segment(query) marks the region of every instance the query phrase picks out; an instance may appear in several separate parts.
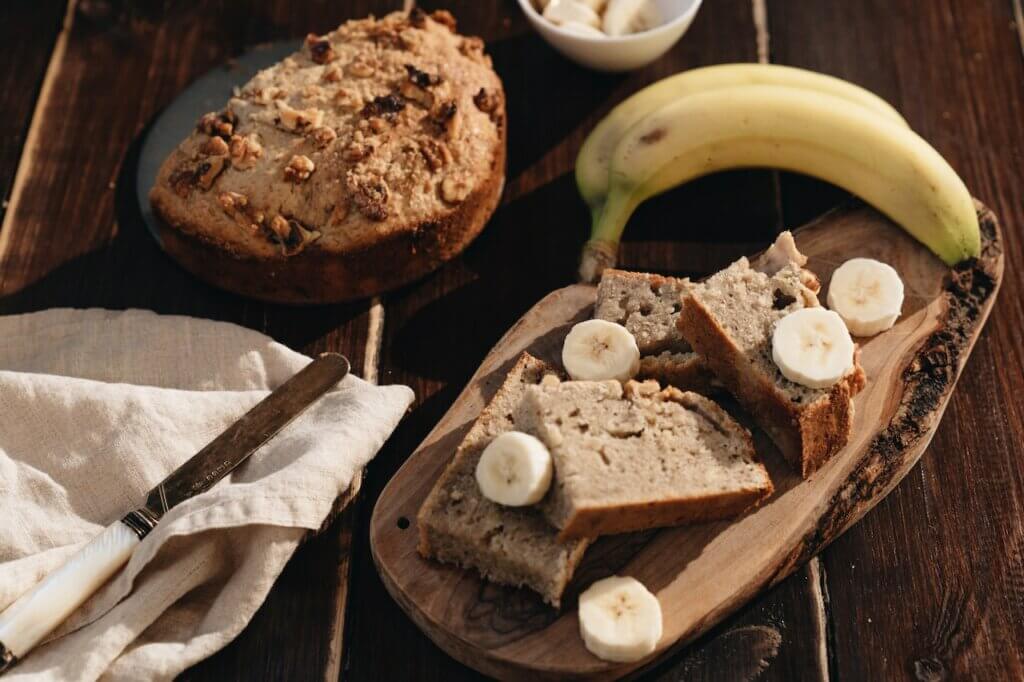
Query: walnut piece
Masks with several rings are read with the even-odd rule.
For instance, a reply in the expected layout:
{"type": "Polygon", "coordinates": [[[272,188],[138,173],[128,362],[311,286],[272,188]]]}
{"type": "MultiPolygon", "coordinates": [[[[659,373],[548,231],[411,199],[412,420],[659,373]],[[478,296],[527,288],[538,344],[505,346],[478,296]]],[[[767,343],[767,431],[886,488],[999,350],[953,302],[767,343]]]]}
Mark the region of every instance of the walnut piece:
{"type": "Polygon", "coordinates": [[[421,153],[425,159],[429,168],[434,172],[438,171],[453,160],[452,154],[445,143],[429,138],[420,141],[419,148],[421,153]]]}
{"type": "Polygon", "coordinates": [[[474,103],[480,111],[490,114],[496,110],[500,102],[499,98],[496,91],[481,88],[473,97],[474,103]]]}
{"type": "Polygon", "coordinates": [[[311,58],[316,64],[326,64],[336,59],[336,55],[329,41],[311,33],[306,36],[305,42],[306,46],[309,50],[311,58]]]}
{"type": "Polygon", "coordinates": [[[275,120],[275,124],[287,131],[300,133],[309,128],[315,128],[321,126],[324,118],[324,112],[318,108],[296,109],[279,99],[276,103],[279,112],[275,120]]]}
{"type": "Polygon", "coordinates": [[[369,218],[376,221],[385,221],[389,215],[387,207],[390,192],[386,182],[381,178],[373,176],[367,177],[360,177],[350,174],[347,180],[348,188],[352,194],[352,200],[358,210],[369,218]]]}
{"type": "Polygon", "coordinates": [[[429,15],[434,21],[447,27],[452,33],[456,33],[457,25],[455,17],[448,10],[436,10],[429,15]]]}
{"type": "Polygon", "coordinates": [[[452,204],[462,203],[470,193],[470,185],[464,178],[448,175],[442,181],[440,188],[441,198],[446,202],[452,204]]]}
{"type": "Polygon", "coordinates": [[[340,67],[336,65],[331,65],[324,70],[321,76],[322,81],[330,83],[339,82],[342,77],[342,71],[340,67]]]}
{"type": "Polygon", "coordinates": [[[201,162],[196,169],[196,182],[203,190],[209,190],[212,186],[215,180],[226,167],[226,160],[224,156],[214,156],[205,161],[201,162]]]}
{"type": "Polygon", "coordinates": [[[352,162],[359,161],[370,155],[373,151],[373,146],[359,141],[353,140],[345,149],[342,155],[345,160],[352,162]]]}
{"type": "Polygon", "coordinates": [[[210,136],[215,136],[227,138],[233,133],[234,126],[237,122],[237,118],[233,112],[228,108],[221,112],[211,112],[203,115],[199,120],[197,124],[197,129],[202,132],[210,136]]]}
{"type": "Polygon", "coordinates": [[[406,99],[414,102],[426,109],[432,109],[434,105],[434,96],[432,93],[410,81],[404,81],[399,87],[400,94],[406,99]]]}
{"type": "Polygon", "coordinates": [[[257,162],[263,155],[263,148],[257,140],[256,134],[250,134],[246,136],[235,135],[231,137],[229,148],[231,161],[234,168],[238,170],[247,170],[255,166],[257,162]]]}
{"type": "Polygon", "coordinates": [[[224,156],[228,154],[229,150],[228,144],[220,137],[211,137],[202,145],[201,150],[202,153],[209,156],[224,156]]]}
{"type": "Polygon", "coordinates": [[[309,136],[319,148],[323,148],[327,146],[337,138],[337,134],[333,128],[326,126],[322,126],[313,129],[310,131],[309,136]]]}
{"type": "Polygon", "coordinates": [[[259,232],[264,222],[264,214],[250,205],[246,196],[235,192],[223,192],[218,196],[218,200],[225,212],[235,220],[236,224],[248,233],[254,235],[259,232]]]}
{"type": "Polygon", "coordinates": [[[271,221],[265,233],[269,241],[282,247],[282,253],[286,256],[292,256],[298,254],[309,244],[319,239],[322,234],[318,231],[309,229],[296,220],[277,215],[271,221]]]}
{"type": "Polygon", "coordinates": [[[348,74],[356,78],[366,78],[372,76],[375,70],[373,66],[363,59],[357,57],[345,68],[348,74]]]}
{"type": "Polygon", "coordinates": [[[457,106],[454,101],[447,101],[438,106],[430,117],[430,121],[437,134],[444,134],[449,139],[453,139],[457,137],[461,121],[457,106]]]}
{"type": "Polygon", "coordinates": [[[284,170],[284,176],[286,180],[295,183],[303,182],[309,178],[316,169],[314,162],[304,155],[293,155],[284,170]]]}

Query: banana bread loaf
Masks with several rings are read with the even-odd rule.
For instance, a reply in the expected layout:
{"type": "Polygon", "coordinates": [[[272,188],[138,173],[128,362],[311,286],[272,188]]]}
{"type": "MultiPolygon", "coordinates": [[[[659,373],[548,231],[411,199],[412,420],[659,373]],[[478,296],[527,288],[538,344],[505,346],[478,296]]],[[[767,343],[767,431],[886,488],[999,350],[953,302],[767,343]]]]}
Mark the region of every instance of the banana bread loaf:
{"type": "Polygon", "coordinates": [[[424,274],[456,255],[478,234],[496,206],[503,182],[505,157],[505,113],[503,88],[479,39],[458,35],[450,13],[414,11],[348,22],[325,36],[310,35],[301,50],[243,84],[222,110],[203,115],[193,133],[165,160],[149,198],[161,222],[164,247],[193,273],[229,290],[275,301],[307,303],[354,299],[392,288],[424,274]]]}
{"type": "Polygon", "coordinates": [[[524,353],[456,451],[453,458],[425,501],[418,515],[419,551],[425,557],[474,569],[491,581],[512,586],[526,586],[537,592],[549,603],[557,608],[563,591],[580,561],[589,542],[584,539],[562,543],[557,538],[557,530],[550,525],[538,507],[506,507],[486,499],[480,491],[474,474],[482,451],[497,435],[512,429],[514,412],[528,386],[538,384],[546,373],[555,371],[545,363],[524,353]]]}
{"type": "Polygon", "coordinates": [[[775,323],[793,311],[820,305],[817,296],[820,285],[816,276],[802,267],[807,260],[796,251],[790,233],[784,233],[773,247],[752,266],[745,257],[702,282],[692,285],[683,298],[679,329],[720,381],[752,415],[801,475],[807,477],[848,442],[853,418],[852,397],[864,387],[865,375],[858,361],[859,351],[855,350],[852,370],[830,388],[815,389],[786,380],[772,358],[772,335],[775,323]]]}
{"type": "Polygon", "coordinates": [[[560,529],[560,539],[588,537],[736,516],[772,494],[773,487],[765,467],[757,461],[750,434],[712,401],[700,395],[670,387],[663,390],[654,382],[584,381],[562,382],[550,375],[538,386],[529,387],[516,415],[516,424],[541,439],[549,449],[555,466],[555,481],[541,505],[549,521],[560,529]]]}

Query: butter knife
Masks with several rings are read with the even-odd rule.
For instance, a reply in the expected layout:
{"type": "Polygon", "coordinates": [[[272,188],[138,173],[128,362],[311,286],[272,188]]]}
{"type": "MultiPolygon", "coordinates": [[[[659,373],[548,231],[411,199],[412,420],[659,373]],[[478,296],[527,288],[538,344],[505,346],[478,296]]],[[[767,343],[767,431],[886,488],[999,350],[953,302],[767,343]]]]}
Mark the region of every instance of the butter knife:
{"type": "Polygon", "coordinates": [[[347,375],[350,367],[348,360],[340,354],[324,353],[259,403],[150,491],[144,505],[111,524],[64,564],[8,607],[0,616],[0,675],[16,663],[83,603],[129,560],[133,552],[169,509],[190,498],[208,490],[347,375]]]}

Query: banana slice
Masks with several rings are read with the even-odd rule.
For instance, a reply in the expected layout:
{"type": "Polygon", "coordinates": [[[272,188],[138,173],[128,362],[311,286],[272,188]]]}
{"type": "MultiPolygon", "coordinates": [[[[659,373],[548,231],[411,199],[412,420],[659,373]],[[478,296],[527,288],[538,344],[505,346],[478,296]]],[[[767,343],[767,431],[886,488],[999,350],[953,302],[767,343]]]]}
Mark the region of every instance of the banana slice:
{"type": "Polygon", "coordinates": [[[772,357],[784,376],[791,381],[812,388],[826,388],[836,383],[852,369],[855,346],[842,319],[836,312],[820,308],[805,308],[785,316],[776,324],[772,341],[772,357]]]}
{"type": "Polygon", "coordinates": [[[904,286],[896,270],[885,263],[870,258],[854,258],[843,263],[832,275],[827,299],[828,307],[838,313],[851,333],[857,336],[871,336],[891,328],[899,317],[904,297],[904,286]]]}
{"type": "Polygon", "coordinates": [[[658,600],[642,583],[631,577],[612,576],[594,583],[579,596],[579,619],[581,635],[588,650],[600,659],[617,662],[630,662],[638,660],[653,652],[662,635],[662,612],[658,600]]]}
{"type": "Polygon", "coordinates": [[[614,380],[625,381],[635,376],[639,369],[640,353],[635,339],[625,327],[609,321],[598,319],[593,319],[576,324],[566,336],[562,351],[562,364],[573,380],[614,380]]]}
{"type": "Polygon", "coordinates": [[[649,0],[609,0],[603,16],[602,29],[608,36],[621,36],[645,29],[646,23],[646,16],[650,11],[647,6],[649,0]]]}
{"type": "Polygon", "coordinates": [[[551,0],[543,12],[543,17],[555,24],[560,25],[570,22],[578,22],[595,28],[601,28],[601,19],[597,12],[586,4],[577,0],[551,0]]]}
{"type": "Polygon", "coordinates": [[[499,435],[484,450],[477,464],[475,475],[480,490],[486,498],[504,506],[523,506],[537,503],[542,499],[550,486],[553,473],[553,465],[549,451],[542,442],[533,436],[522,432],[510,431],[499,435]]]}

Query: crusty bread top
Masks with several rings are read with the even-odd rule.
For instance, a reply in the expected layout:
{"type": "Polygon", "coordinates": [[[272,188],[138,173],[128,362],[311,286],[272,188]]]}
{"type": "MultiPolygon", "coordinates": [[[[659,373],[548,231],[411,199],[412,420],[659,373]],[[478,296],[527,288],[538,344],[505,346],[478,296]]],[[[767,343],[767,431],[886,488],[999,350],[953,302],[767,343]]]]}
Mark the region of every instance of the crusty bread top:
{"type": "Polygon", "coordinates": [[[562,528],[577,510],[596,507],[609,508],[661,503],[665,504],[751,490],[772,490],[767,471],[756,459],[750,434],[714,402],[698,394],[658,386],[657,382],[629,382],[624,386],[616,381],[560,381],[547,376],[540,386],[528,387],[516,419],[548,445],[557,471],[552,489],[542,504],[550,521],[562,528]]]}
{"type": "Polygon", "coordinates": [[[202,116],[195,131],[164,163],[150,197],[162,215],[185,229],[201,229],[204,237],[239,253],[263,257],[293,255],[310,246],[331,251],[348,251],[372,244],[393,233],[409,231],[452,214],[466,198],[504,171],[495,167],[504,141],[504,93],[480,39],[459,36],[450,13],[414,11],[348,22],[325,36],[309,36],[300,51],[260,73],[236,91],[224,110],[202,116]]]}
{"type": "Polygon", "coordinates": [[[631,272],[609,268],[604,270],[598,286],[594,317],[614,322],[624,326],[634,337],[642,354],[654,354],[666,351],[681,353],[690,350],[689,344],[683,339],[677,327],[681,304],[681,296],[689,289],[690,280],[661,276],[656,274],[631,272]]]}

